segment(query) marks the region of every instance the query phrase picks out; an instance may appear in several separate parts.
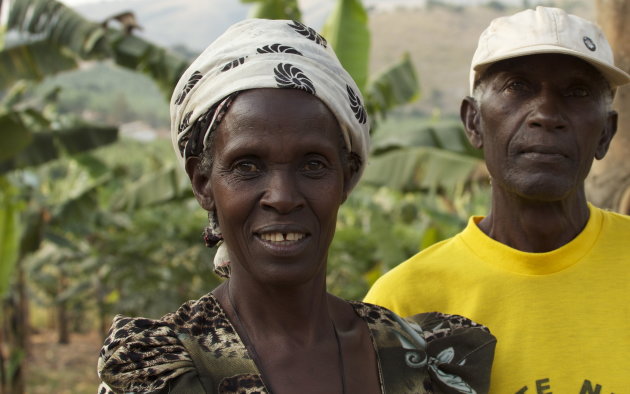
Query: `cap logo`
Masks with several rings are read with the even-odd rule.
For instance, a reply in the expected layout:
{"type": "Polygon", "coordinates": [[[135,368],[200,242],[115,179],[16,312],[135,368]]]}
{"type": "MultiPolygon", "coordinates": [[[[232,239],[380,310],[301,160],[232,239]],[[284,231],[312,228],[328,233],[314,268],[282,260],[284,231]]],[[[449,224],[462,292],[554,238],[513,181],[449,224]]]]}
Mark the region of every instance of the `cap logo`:
{"type": "Polygon", "coordinates": [[[585,45],[590,51],[594,51],[596,50],[596,46],[592,39],[587,36],[583,36],[583,41],[585,45]]]}

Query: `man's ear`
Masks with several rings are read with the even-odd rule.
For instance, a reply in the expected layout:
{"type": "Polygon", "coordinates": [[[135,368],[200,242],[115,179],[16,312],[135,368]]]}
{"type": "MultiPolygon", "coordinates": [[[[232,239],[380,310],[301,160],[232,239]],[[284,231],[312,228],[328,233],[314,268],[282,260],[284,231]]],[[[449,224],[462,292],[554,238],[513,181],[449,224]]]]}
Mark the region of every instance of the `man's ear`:
{"type": "Polygon", "coordinates": [[[191,157],[186,159],[185,166],[186,173],[191,181],[193,192],[200,206],[209,212],[213,211],[215,208],[214,200],[211,187],[210,186],[210,173],[201,170],[199,166],[201,159],[197,157],[191,157]]]}
{"type": "Polygon", "coordinates": [[[617,130],[618,119],[618,115],[616,111],[612,110],[607,115],[606,123],[599,140],[597,149],[595,153],[595,157],[598,161],[604,158],[609,148],[611,142],[617,130]]]}
{"type": "Polygon", "coordinates": [[[480,149],[483,147],[483,134],[480,127],[480,113],[478,104],[473,97],[467,96],[462,101],[460,108],[460,117],[464,127],[467,138],[473,147],[480,149]]]}

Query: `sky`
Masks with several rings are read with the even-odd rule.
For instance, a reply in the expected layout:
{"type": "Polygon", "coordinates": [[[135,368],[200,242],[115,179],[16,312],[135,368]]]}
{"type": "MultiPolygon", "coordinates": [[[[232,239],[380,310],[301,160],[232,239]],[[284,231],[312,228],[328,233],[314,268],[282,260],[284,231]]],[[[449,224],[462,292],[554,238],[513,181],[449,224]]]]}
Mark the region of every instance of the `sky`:
{"type": "MultiPolygon", "coordinates": [[[[364,0],[364,5],[379,5],[388,6],[407,5],[422,4],[426,2],[426,0],[364,0]]],[[[118,2],[131,2],[135,0],[60,0],[64,3],[71,6],[95,3],[118,2]]],[[[313,8],[322,3],[333,3],[334,0],[298,0],[300,7],[304,9],[309,8],[313,8]]],[[[466,4],[476,4],[486,2],[488,0],[442,0],[447,3],[466,4]]],[[[503,0],[504,3],[522,3],[522,0],[503,0]]],[[[536,4],[536,1],[531,2],[536,4]]]]}

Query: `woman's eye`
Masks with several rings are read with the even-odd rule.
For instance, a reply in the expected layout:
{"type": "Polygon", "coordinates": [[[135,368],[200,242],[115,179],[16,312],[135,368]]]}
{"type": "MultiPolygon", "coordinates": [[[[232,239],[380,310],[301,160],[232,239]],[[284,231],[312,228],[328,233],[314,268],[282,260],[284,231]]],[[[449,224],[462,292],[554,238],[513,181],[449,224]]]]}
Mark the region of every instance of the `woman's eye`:
{"type": "Polygon", "coordinates": [[[325,164],[321,161],[319,160],[309,160],[304,164],[303,169],[306,171],[319,171],[325,168],[325,164]]]}
{"type": "Polygon", "coordinates": [[[248,161],[243,161],[235,164],[234,168],[239,172],[244,173],[250,174],[258,172],[259,170],[258,166],[254,162],[248,161]]]}

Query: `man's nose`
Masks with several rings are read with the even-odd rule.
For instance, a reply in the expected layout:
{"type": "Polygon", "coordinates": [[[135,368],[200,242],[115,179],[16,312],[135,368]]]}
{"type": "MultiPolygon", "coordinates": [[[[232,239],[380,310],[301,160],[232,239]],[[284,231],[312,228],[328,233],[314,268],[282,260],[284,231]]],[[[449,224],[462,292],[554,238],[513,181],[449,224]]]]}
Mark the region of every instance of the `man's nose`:
{"type": "Polygon", "coordinates": [[[562,99],[558,94],[544,88],[531,102],[532,110],[527,120],[527,125],[531,128],[541,128],[548,131],[557,131],[565,129],[567,126],[567,122],[563,112],[562,99]]]}
{"type": "Polygon", "coordinates": [[[289,213],[304,206],[305,201],[299,187],[296,175],[287,170],[283,169],[271,171],[268,175],[268,181],[264,193],[261,198],[260,203],[263,208],[272,209],[282,214],[289,213]]]}

